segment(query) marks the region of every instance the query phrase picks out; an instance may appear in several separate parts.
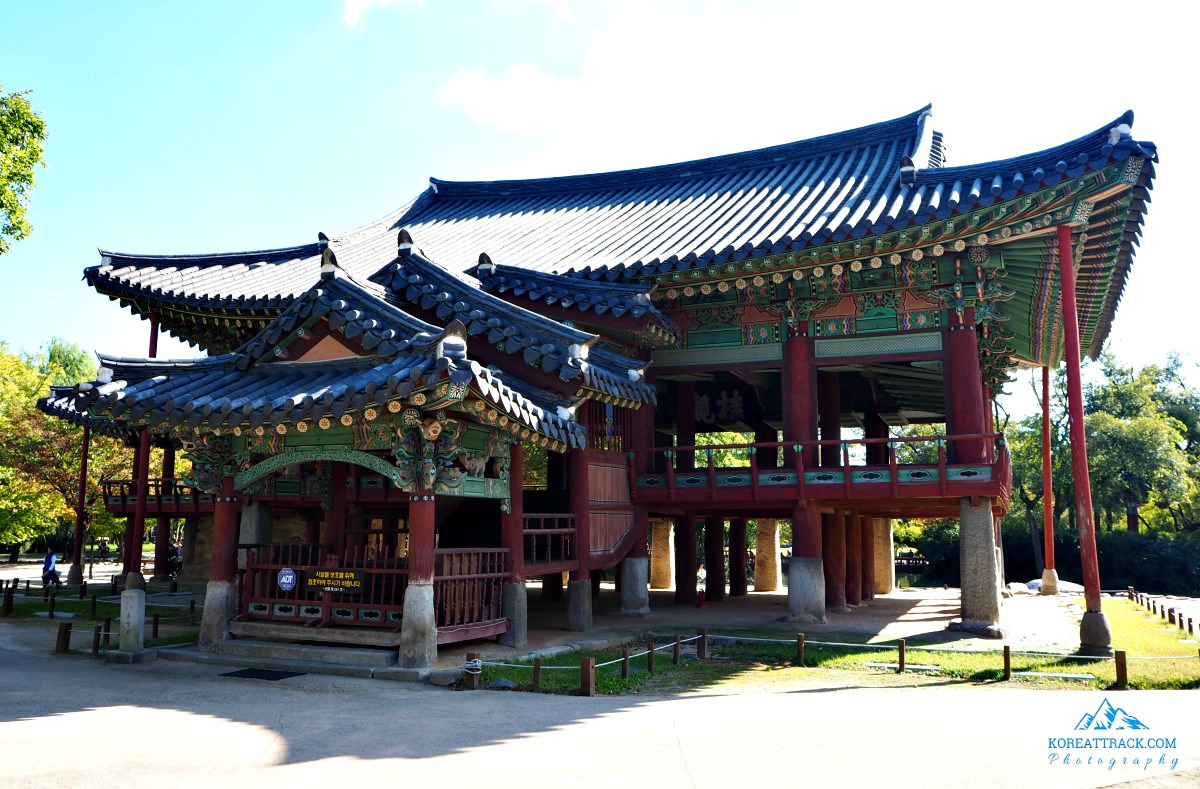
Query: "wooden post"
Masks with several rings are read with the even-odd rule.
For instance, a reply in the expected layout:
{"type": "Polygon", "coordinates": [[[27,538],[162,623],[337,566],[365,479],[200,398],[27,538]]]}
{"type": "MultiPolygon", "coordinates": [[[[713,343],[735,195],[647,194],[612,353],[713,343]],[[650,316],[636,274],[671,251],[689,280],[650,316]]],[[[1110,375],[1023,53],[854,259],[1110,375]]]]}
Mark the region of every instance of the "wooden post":
{"type": "Polygon", "coordinates": [[[628,679],[630,674],[630,649],[628,645],[623,645],[621,648],[622,659],[621,666],[621,675],[622,679],[628,679]]]}
{"type": "Polygon", "coordinates": [[[898,643],[898,673],[904,673],[906,669],[906,640],[902,638],[898,643]]]}
{"type": "Polygon", "coordinates": [[[655,650],[653,641],[648,643],[647,666],[648,673],[653,674],[655,665],[655,650]]]}
{"type": "Polygon", "coordinates": [[[709,645],[707,629],[701,629],[699,632],[699,639],[697,643],[697,657],[702,660],[707,659],[709,655],[709,645]]]}
{"type": "Polygon", "coordinates": [[[595,668],[595,657],[581,658],[581,678],[580,695],[587,696],[594,696],[596,687],[595,668]]]}
{"type": "Polygon", "coordinates": [[[797,662],[799,666],[804,667],[805,665],[805,637],[803,633],[797,633],[796,637],[797,645],[797,662]]]}
{"type": "Polygon", "coordinates": [[[1042,445],[1043,517],[1043,548],[1045,569],[1056,571],[1055,556],[1052,455],[1051,451],[1052,429],[1050,414],[1051,386],[1050,367],[1042,366],[1042,409],[1041,432],[1042,445]]]}
{"type": "Polygon", "coordinates": [[[90,604],[89,619],[95,620],[97,617],[97,596],[93,594],[90,598],[90,604]]]}
{"type": "Polygon", "coordinates": [[[195,625],[196,601],[193,599],[189,601],[189,610],[188,619],[189,625],[195,625]]]}
{"type": "Polygon", "coordinates": [[[69,651],[72,624],[69,622],[63,622],[59,624],[55,652],[58,653],[64,653],[69,651]]]}
{"type": "Polygon", "coordinates": [[[541,687],[542,669],[543,665],[542,658],[538,657],[534,660],[532,687],[535,692],[540,691],[541,687]]]}
{"type": "Polygon", "coordinates": [[[152,618],[151,637],[156,639],[159,635],[160,619],[160,614],[154,614],[152,618]]]}
{"type": "Polygon", "coordinates": [[[14,595],[15,581],[13,586],[6,585],[3,592],[3,604],[2,615],[6,617],[12,614],[14,602],[14,595]]]}
{"type": "Polygon", "coordinates": [[[1085,605],[1084,620],[1081,624],[1081,645],[1102,649],[1111,648],[1111,632],[1101,606],[1101,592],[1095,531],[1095,522],[1088,463],[1081,377],[1081,353],[1075,285],[1076,274],[1073,260],[1071,227],[1061,223],[1057,228],[1063,323],[1063,344],[1066,363],[1070,443],[1075,492],[1076,518],[1083,578],[1085,605]]]}
{"type": "Polygon", "coordinates": [[[1120,689],[1126,689],[1128,686],[1128,679],[1126,659],[1126,652],[1122,650],[1117,650],[1114,655],[1116,672],[1116,686],[1120,689]]]}
{"type": "MultiPolygon", "coordinates": [[[[469,665],[465,674],[465,685],[467,690],[475,690],[480,687],[481,673],[474,672],[469,665]]],[[[477,652],[470,652],[466,654],[466,661],[469,664],[480,659],[481,655],[477,652]]]]}
{"type": "Polygon", "coordinates": [[[101,625],[96,625],[93,627],[92,638],[91,656],[96,657],[99,655],[101,640],[101,625]]]}
{"type": "Polygon", "coordinates": [[[1011,656],[1011,646],[1006,644],[1003,648],[1003,679],[1007,681],[1011,680],[1012,675],[1011,656]]]}
{"type": "Polygon", "coordinates": [[[109,647],[111,639],[112,623],[112,617],[105,617],[103,625],[103,644],[105,648],[109,647]]]}
{"type": "Polygon", "coordinates": [[[679,665],[681,658],[681,638],[679,634],[675,635],[673,650],[673,665],[679,665]]]}
{"type": "Polygon", "coordinates": [[[50,595],[48,602],[48,617],[51,619],[55,618],[55,610],[57,594],[52,594],[54,595],[50,595]]]}

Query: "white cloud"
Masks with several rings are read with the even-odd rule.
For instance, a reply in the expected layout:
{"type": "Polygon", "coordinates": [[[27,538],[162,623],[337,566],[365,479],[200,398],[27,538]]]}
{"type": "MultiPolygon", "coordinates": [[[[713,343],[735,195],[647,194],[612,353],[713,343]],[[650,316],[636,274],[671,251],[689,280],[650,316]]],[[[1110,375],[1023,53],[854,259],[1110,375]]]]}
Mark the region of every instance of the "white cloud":
{"type": "Polygon", "coordinates": [[[372,8],[378,6],[398,5],[408,3],[423,7],[425,0],[344,0],[342,19],[347,26],[355,27],[367,12],[372,8]]]}
{"type": "Polygon", "coordinates": [[[492,127],[502,132],[522,136],[557,134],[586,108],[582,103],[585,95],[584,87],[579,79],[555,77],[532,63],[507,68],[500,77],[489,77],[485,68],[461,69],[438,91],[442,105],[461,105],[469,120],[479,125],[492,127]]]}

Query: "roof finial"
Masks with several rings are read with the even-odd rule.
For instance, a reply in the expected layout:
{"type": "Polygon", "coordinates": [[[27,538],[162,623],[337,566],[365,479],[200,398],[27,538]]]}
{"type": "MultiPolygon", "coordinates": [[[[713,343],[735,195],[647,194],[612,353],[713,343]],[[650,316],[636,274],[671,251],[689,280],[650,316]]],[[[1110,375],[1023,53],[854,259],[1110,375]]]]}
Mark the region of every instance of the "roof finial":
{"type": "Polygon", "coordinates": [[[336,271],[339,267],[336,256],[329,245],[329,239],[322,231],[318,235],[321,252],[321,258],[320,271],[322,279],[330,279],[336,277],[336,271]]]}
{"type": "Polygon", "coordinates": [[[492,275],[495,271],[496,266],[487,253],[480,253],[478,260],[478,268],[477,273],[481,273],[485,275],[492,275]]]}
{"type": "Polygon", "coordinates": [[[401,228],[398,233],[397,240],[398,249],[401,251],[405,251],[413,245],[413,240],[409,232],[405,228],[401,228]]]}

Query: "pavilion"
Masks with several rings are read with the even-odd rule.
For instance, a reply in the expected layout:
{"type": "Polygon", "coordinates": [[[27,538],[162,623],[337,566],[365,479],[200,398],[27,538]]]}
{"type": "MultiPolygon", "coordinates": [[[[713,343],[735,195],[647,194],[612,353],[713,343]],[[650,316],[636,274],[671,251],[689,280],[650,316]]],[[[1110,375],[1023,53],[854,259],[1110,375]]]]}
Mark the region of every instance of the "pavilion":
{"type": "MultiPolygon", "coordinates": [[[[696,567],[705,562],[710,601],[747,592],[747,522],[756,522],[755,589],[778,582],[778,520],[791,521],[793,543],[787,570],[789,617],[822,621],[827,609],[863,604],[892,584],[891,518],[936,516],[961,518],[962,628],[996,633],[1001,625],[1001,565],[995,516],[1007,509],[1012,479],[1005,445],[993,422],[993,401],[1015,368],[1066,366],[1086,602],[1080,646],[1096,652],[1112,648],[1100,597],[1082,421],[1080,355],[1098,355],[1108,335],[1141,231],[1157,156],[1155,145],[1132,138],[1132,112],[1055,147],[1004,160],[953,166],[927,107],[895,120],[764,149],[636,170],[520,181],[437,181],[401,209],[357,230],[282,249],[174,256],[107,253],[84,273],[88,285],[150,322],[148,358],[102,357],[99,381],[54,391],[39,406],[52,415],[137,438],[136,479],[110,483],[108,507],[129,517],[130,545],[140,545],[146,517],[189,519],[188,570],[209,580],[201,643],[247,634],[395,645],[402,665],[429,666],[440,643],[495,636],[515,646],[524,643],[526,579],[540,577],[546,594],[565,593],[566,627],[590,628],[593,581],[616,567],[624,611],[645,613],[649,587],[675,586],[679,604],[694,602],[696,567]],[[156,338],[164,330],[207,354],[187,361],[156,359],[156,338]],[[147,479],[148,457],[155,446],[164,450],[164,479],[147,479]],[[191,475],[174,477],[175,452],[191,459],[191,475]]],[[[1046,590],[1056,578],[1049,553],[1046,590]]]]}

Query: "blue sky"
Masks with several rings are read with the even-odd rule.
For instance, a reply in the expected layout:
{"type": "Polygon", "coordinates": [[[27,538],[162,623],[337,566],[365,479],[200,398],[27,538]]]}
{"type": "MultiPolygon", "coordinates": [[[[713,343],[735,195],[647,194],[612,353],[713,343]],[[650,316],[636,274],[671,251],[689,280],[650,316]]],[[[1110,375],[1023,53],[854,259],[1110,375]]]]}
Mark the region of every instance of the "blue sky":
{"type": "MultiPolygon", "coordinates": [[[[1134,136],[1158,143],[1162,157],[1145,234],[1113,331],[1112,348],[1124,361],[1141,366],[1180,352],[1197,382],[1194,331],[1188,324],[1200,279],[1187,242],[1191,185],[1200,183],[1200,159],[1188,146],[1199,120],[1191,85],[1200,67],[1184,4],[1008,2],[1000,6],[960,2],[671,2],[655,0],[314,0],[167,2],[0,1],[0,79],[6,92],[25,90],[48,124],[47,156],[28,209],[35,232],[0,259],[7,286],[0,298],[0,337],[12,350],[37,351],[54,335],[109,354],[145,356],[149,328],[81,283],[82,269],[99,261],[98,249],[144,253],[199,253],[289,246],[355,228],[384,215],[423,191],[429,177],[468,180],[538,177],[652,165],[772,145],[893,118],[933,102],[935,127],[946,134],[951,165],[990,160],[1050,147],[1105,125],[1129,108],[1135,110],[1134,136]]],[[[163,340],[159,355],[190,356],[193,349],[163,340]]]]}

